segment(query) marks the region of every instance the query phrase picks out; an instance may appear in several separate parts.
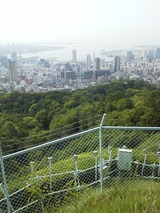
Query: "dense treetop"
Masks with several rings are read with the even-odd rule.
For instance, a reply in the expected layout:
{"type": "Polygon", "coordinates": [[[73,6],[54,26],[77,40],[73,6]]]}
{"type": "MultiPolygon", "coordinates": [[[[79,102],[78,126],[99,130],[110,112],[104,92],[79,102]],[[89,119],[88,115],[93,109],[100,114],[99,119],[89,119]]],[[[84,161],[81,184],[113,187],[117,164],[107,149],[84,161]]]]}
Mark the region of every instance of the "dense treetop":
{"type": "Polygon", "coordinates": [[[9,93],[0,93],[0,139],[5,150],[17,150],[27,146],[31,146],[35,144],[80,131],[99,125],[103,113],[107,114],[105,121],[105,125],[124,126],[160,126],[160,91],[147,83],[142,81],[118,81],[105,84],[100,84],[96,86],[88,87],[87,89],[74,91],[58,91],[43,93],[22,93],[16,92],[8,94],[9,93]]]}

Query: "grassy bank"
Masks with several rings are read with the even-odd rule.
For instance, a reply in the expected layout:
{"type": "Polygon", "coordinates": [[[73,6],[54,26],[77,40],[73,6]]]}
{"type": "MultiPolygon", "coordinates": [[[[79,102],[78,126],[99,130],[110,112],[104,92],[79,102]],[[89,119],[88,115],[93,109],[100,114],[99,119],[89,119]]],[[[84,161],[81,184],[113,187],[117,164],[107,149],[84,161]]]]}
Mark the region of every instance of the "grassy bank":
{"type": "Polygon", "coordinates": [[[57,208],[49,206],[45,211],[45,213],[49,213],[53,212],[60,213],[66,213],[70,212],[71,213],[109,213],[160,213],[160,192],[159,190],[160,182],[136,180],[137,181],[122,181],[118,180],[109,187],[104,189],[104,192],[101,194],[99,189],[87,189],[83,192],[79,194],[76,194],[60,208],[57,208]]]}

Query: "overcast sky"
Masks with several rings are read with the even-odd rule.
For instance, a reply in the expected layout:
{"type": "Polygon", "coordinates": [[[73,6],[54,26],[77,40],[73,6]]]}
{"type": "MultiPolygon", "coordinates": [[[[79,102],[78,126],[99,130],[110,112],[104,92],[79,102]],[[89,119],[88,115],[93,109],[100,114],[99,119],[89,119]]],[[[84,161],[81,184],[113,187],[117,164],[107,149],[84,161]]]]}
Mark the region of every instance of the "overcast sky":
{"type": "Polygon", "coordinates": [[[97,44],[114,45],[160,45],[160,0],[0,0],[0,42],[51,42],[55,43],[57,42],[62,43],[75,42],[92,44],[91,43],[97,44]]]}

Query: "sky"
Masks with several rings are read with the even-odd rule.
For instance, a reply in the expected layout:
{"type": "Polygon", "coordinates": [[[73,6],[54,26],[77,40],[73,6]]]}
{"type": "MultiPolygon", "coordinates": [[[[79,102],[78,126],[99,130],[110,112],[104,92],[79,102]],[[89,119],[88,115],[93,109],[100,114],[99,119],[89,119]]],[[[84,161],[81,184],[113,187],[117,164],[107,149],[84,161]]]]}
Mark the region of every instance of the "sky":
{"type": "Polygon", "coordinates": [[[97,44],[97,45],[104,44],[109,46],[126,45],[124,46],[133,45],[160,45],[160,17],[159,12],[160,4],[160,0],[1,0],[0,5],[0,43],[42,43],[74,43],[97,44]]]}

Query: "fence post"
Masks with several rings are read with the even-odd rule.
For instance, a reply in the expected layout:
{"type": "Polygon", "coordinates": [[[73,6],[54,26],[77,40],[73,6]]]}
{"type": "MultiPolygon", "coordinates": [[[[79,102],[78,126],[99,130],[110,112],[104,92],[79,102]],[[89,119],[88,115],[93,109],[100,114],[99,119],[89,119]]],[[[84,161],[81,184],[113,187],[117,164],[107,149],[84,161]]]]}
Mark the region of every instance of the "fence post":
{"type": "Polygon", "coordinates": [[[49,173],[50,177],[50,192],[52,189],[52,157],[48,157],[49,165],[50,175],[49,173]]]}
{"type": "Polygon", "coordinates": [[[145,166],[146,162],[147,154],[147,150],[145,149],[143,150],[144,156],[144,161],[142,167],[141,175],[143,176],[145,166]]]}
{"type": "Polygon", "coordinates": [[[97,151],[93,151],[94,158],[95,162],[95,181],[97,181],[97,176],[98,178],[97,171],[97,151]]]}
{"type": "Polygon", "coordinates": [[[79,177],[78,164],[77,166],[78,161],[77,163],[78,155],[74,155],[73,157],[75,166],[75,185],[77,180],[78,184],[78,189],[80,189],[80,184],[79,177]]]}
{"type": "Polygon", "coordinates": [[[103,191],[103,167],[102,169],[103,165],[102,150],[102,128],[105,116],[107,115],[105,114],[104,113],[100,124],[99,131],[99,141],[100,155],[100,169],[99,167],[100,175],[100,188],[102,194],[103,191]]]}
{"type": "Polygon", "coordinates": [[[8,213],[11,213],[11,208],[10,204],[8,191],[7,187],[7,183],[6,178],[4,164],[3,159],[2,155],[3,157],[2,153],[1,142],[0,145],[0,158],[1,168],[3,180],[4,190],[6,200],[7,204],[8,213]]]}

